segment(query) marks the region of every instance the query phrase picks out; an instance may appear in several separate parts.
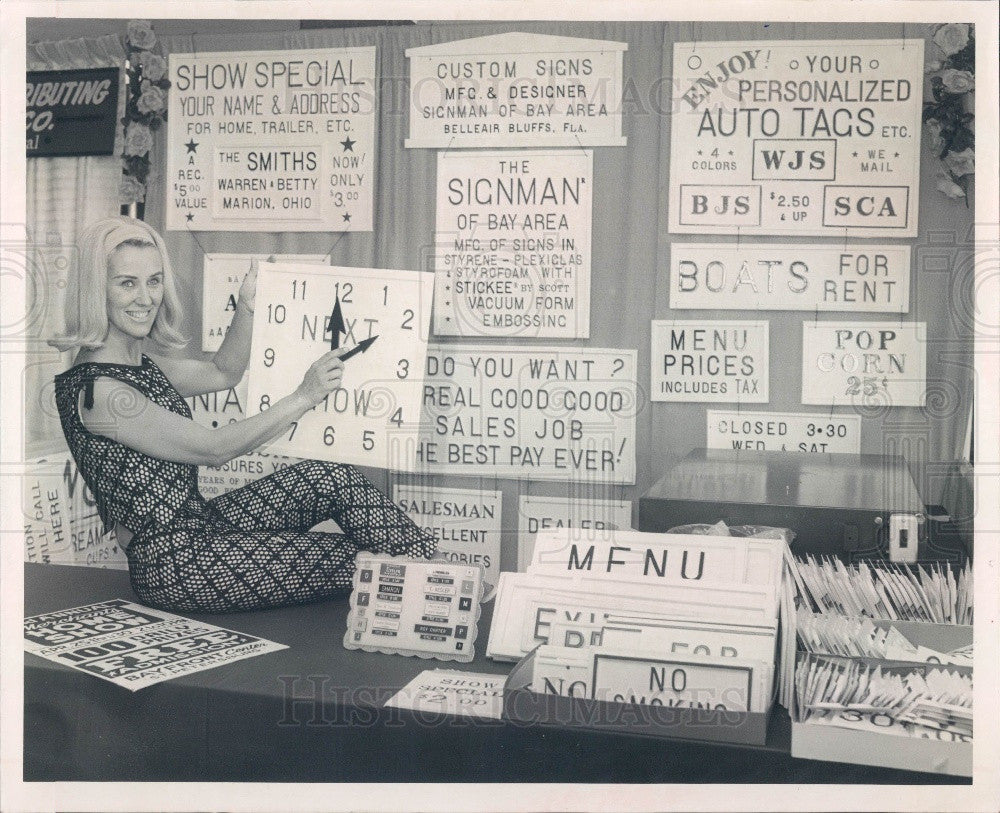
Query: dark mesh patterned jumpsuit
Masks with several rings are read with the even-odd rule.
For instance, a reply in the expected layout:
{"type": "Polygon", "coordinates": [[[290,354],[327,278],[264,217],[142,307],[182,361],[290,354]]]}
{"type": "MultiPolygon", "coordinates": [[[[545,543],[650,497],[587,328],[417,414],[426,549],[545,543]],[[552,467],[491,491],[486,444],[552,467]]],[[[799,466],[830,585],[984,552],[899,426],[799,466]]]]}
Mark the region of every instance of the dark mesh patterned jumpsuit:
{"type": "MultiPolygon", "coordinates": [[[[119,523],[135,534],[126,551],[132,588],[143,603],[170,611],[227,612],[303,603],[346,593],[350,589],[357,550],[426,557],[433,555],[436,544],[353,466],[307,460],[208,501],[197,490],[197,466],[164,461],[141,453],[84,427],[79,412],[80,392],[84,391],[84,409],[92,402],[92,382],[99,376],[121,381],[164,408],[190,418],[189,406],[150,357],[144,355],[140,366],[85,362],[55,377],[55,395],[63,431],[76,464],[95,497],[100,515],[108,529],[119,523]],[[332,517],[344,534],[309,532],[310,527],[332,517]]],[[[134,392],[125,386],[110,408],[124,414],[135,405],[134,392]]]]}

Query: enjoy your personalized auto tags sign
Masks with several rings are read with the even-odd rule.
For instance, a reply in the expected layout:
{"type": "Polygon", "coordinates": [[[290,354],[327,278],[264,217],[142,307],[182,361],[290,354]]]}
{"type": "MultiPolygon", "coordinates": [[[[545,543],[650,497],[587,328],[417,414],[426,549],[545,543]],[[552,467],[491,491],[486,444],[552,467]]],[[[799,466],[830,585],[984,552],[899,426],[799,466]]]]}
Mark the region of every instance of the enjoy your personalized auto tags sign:
{"type": "Polygon", "coordinates": [[[825,235],[875,237],[916,237],[922,100],[923,40],[885,40],[676,43],[674,49],[669,225],[670,232],[758,235],[825,235]]]}
{"type": "Polygon", "coordinates": [[[374,47],[177,54],[169,55],[170,82],[165,211],[168,229],[224,231],[371,231],[373,220],[374,161],[376,100],[374,47]]]}

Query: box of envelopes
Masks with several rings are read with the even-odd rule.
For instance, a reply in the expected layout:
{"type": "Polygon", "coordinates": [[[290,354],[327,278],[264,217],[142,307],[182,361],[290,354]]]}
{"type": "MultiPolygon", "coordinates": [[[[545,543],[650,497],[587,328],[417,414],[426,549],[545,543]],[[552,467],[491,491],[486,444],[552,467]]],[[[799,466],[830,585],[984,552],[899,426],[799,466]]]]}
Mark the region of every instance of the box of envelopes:
{"type": "Polygon", "coordinates": [[[622,650],[609,651],[599,647],[567,648],[541,645],[522,659],[508,676],[504,694],[504,718],[517,723],[620,732],[632,735],[762,745],[766,739],[771,702],[770,676],[761,675],[733,657],[731,664],[720,665],[694,656],[674,657],[650,657],[622,650]]]}

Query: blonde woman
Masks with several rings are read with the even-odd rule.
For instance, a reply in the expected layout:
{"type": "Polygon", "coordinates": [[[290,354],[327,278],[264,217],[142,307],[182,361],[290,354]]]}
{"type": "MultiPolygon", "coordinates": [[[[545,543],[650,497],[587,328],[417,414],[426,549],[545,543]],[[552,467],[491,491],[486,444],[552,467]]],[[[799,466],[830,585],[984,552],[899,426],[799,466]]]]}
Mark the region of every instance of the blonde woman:
{"type": "Polygon", "coordinates": [[[92,224],[81,237],[79,271],[67,292],[66,335],[52,343],[62,350],[76,350],[73,367],[56,377],[56,401],[65,438],[83,477],[94,494],[101,518],[125,548],[133,590],[148,605],[174,611],[223,612],[281,606],[331,597],[349,591],[357,550],[432,557],[436,544],[353,466],[307,460],[208,501],[197,489],[198,465],[218,466],[278,436],[340,385],[343,369],[339,350],[325,353],[309,368],[298,388],[258,415],[211,430],[192,421],[185,398],[234,386],[242,377],[249,359],[256,276],[255,263],[241,286],[232,325],[211,361],[173,358],[159,351],[184,345],[179,300],[162,236],[142,221],[116,216],[92,224]],[[312,526],[332,517],[343,534],[311,532],[312,526]]]}

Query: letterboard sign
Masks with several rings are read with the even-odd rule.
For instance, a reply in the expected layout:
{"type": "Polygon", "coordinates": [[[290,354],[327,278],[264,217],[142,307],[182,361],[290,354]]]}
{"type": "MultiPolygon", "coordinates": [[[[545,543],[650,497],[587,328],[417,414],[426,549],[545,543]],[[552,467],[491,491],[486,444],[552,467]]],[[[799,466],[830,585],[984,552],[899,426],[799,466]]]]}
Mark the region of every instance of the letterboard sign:
{"type": "Polygon", "coordinates": [[[404,146],[413,148],[625,146],[626,140],[622,130],[623,60],[627,43],[513,32],[406,49],[410,65],[410,130],[404,146]]]}
{"type": "Polygon", "coordinates": [[[867,406],[874,408],[924,405],[926,388],[926,323],[820,322],[803,324],[802,404],[867,406]]]}
{"type": "Polygon", "coordinates": [[[910,247],[897,245],[841,245],[835,246],[800,244],[703,244],[675,243],[671,249],[670,307],[674,309],[779,310],[832,311],[907,313],[909,306],[910,268],[910,247]]]}
{"type": "Polygon", "coordinates": [[[751,449],[773,451],[858,454],[860,450],[860,432],[861,420],[859,415],[842,415],[775,412],[750,412],[719,410],[707,410],[707,449],[751,449]]]}
{"type": "Polygon", "coordinates": [[[651,401],[768,403],[769,323],[765,321],[653,321],[651,333],[651,401]]]}
{"type": "Polygon", "coordinates": [[[522,151],[497,152],[443,152],[439,154],[436,225],[434,331],[436,335],[575,338],[589,338],[592,204],[592,150],[522,151]]]}
{"type": "Polygon", "coordinates": [[[671,128],[669,228],[671,232],[758,235],[816,235],[878,237],[916,237],[923,78],[923,40],[898,39],[882,41],[871,40],[677,43],[674,47],[673,98],[671,128]]]}
{"type": "Polygon", "coordinates": [[[171,54],[165,210],[167,229],[223,231],[371,231],[373,220],[375,118],[377,106],[374,47],[355,48],[171,54]]]}

